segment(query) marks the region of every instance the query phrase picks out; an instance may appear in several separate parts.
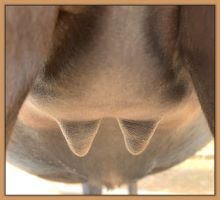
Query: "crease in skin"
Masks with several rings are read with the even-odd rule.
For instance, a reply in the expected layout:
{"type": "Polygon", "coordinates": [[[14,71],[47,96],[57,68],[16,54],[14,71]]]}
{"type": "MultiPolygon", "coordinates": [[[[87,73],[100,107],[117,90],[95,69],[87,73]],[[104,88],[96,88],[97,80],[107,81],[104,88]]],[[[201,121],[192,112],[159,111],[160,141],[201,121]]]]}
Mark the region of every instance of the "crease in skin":
{"type": "Polygon", "coordinates": [[[97,133],[100,123],[101,120],[79,122],[73,121],[75,122],[69,121],[61,121],[57,120],[58,124],[60,128],[69,147],[74,154],[80,157],[82,157],[86,155],[89,151],[91,147],[97,133]]]}
{"type": "Polygon", "coordinates": [[[160,120],[139,121],[127,120],[122,120],[118,119],[118,122],[122,132],[127,150],[133,155],[138,155],[140,154],[146,149],[150,142],[153,136],[158,125],[160,120]]]}

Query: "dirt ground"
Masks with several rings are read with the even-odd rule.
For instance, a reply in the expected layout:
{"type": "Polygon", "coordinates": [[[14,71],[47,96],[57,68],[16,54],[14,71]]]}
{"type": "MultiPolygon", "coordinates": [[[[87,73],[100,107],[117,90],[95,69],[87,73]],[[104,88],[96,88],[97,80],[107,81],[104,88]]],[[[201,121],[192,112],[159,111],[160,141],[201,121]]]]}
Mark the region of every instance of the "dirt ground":
{"type": "MultiPolygon", "coordinates": [[[[169,195],[176,194],[180,195],[184,194],[193,195],[201,195],[214,194],[214,143],[213,141],[195,155],[189,159],[182,163],[164,172],[149,176],[143,179],[138,182],[138,194],[143,195],[169,195]]],[[[6,194],[10,195],[21,194],[82,194],[81,184],[65,184],[48,181],[39,178],[26,173],[14,167],[7,163],[6,166],[6,194]]],[[[122,186],[122,187],[109,191],[103,188],[103,195],[127,195],[127,190],[126,186],[122,186]]]]}

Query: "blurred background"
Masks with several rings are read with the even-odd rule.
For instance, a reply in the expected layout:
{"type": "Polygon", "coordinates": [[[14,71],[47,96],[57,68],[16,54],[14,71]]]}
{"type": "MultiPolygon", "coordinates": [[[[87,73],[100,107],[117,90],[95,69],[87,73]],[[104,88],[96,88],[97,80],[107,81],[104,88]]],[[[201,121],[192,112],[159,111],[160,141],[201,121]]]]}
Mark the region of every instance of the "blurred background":
{"type": "MultiPolygon", "coordinates": [[[[191,195],[213,195],[215,191],[214,190],[214,140],[198,152],[193,156],[180,164],[161,173],[149,176],[142,179],[138,182],[138,194],[143,195],[167,195],[178,194],[182,195],[186,194],[191,195]]],[[[49,181],[42,179],[27,173],[13,166],[6,162],[6,195],[33,195],[56,194],[54,195],[64,194],[68,195],[75,194],[79,195],[83,193],[82,192],[81,184],[67,184],[49,181]]],[[[108,190],[104,187],[102,191],[103,195],[127,195],[127,185],[122,185],[121,187],[113,190],[108,190]]]]}

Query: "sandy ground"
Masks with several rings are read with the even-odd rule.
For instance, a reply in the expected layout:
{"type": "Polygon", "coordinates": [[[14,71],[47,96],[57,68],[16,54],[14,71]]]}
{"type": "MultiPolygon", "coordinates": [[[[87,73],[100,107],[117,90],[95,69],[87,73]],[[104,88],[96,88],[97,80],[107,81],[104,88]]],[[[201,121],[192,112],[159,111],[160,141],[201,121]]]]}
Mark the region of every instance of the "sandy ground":
{"type": "MultiPolygon", "coordinates": [[[[138,182],[138,194],[143,195],[163,195],[182,194],[205,195],[210,194],[214,194],[214,143],[213,141],[191,158],[180,164],[164,172],[149,176],[143,179],[138,182]]],[[[81,184],[65,184],[54,182],[44,180],[20,170],[11,165],[7,163],[6,166],[6,195],[16,195],[33,194],[31,195],[48,194],[48,195],[55,194],[57,195],[62,194],[78,194],[78,195],[82,194],[81,184]]],[[[103,188],[103,195],[127,195],[127,186],[122,186],[122,187],[109,191],[103,188]]]]}

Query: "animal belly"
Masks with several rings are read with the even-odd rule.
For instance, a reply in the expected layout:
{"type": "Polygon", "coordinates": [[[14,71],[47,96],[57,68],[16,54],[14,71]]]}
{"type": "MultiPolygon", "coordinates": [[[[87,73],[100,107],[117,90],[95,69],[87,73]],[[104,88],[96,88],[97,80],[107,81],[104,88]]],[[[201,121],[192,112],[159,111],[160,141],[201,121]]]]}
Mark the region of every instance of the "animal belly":
{"type": "Polygon", "coordinates": [[[15,130],[10,142],[7,153],[7,160],[14,165],[28,172],[47,179],[64,182],[89,182],[98,185],[102,184],[110,188],[118,185],[136,180],[149,174],[164,170],[184,160],[195,153],[199,149],[209,142],[212,138],[204,117],[201,113],[198,117],[186,126],[174,129],[170,128],[158,127],[147,149],[142,154],[134,156],[129,153],[126,149],[119,125],[115,119],[107,118],[103,120],[93,144],[88,154],[83,157],[79,157],[73,154],[69,148],[60,130],[58,129],[37,129],[31,128],[19,121],[16,123],[15,130]]]}

